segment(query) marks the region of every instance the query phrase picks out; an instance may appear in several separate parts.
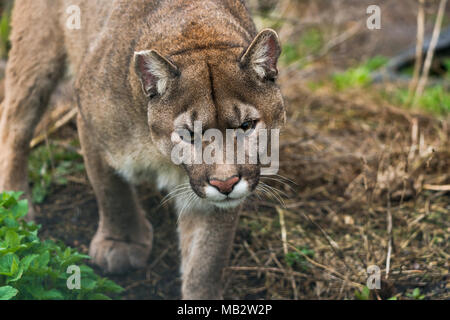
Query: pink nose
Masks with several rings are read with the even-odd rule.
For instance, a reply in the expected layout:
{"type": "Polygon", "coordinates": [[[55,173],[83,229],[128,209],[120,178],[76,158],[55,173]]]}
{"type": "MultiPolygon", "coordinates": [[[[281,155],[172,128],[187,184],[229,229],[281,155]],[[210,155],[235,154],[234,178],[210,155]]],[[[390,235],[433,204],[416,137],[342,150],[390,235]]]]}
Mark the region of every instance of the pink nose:
{"type": "Polygon", "coordinates": [[[240,180],[240,178],[236,176],[234,176],[224,181],[216,179],[212,179],[208,182],[213,186],[216,187],[220,192],[224,194],[228,194],[232,192],[233,188],[240,180]]]}

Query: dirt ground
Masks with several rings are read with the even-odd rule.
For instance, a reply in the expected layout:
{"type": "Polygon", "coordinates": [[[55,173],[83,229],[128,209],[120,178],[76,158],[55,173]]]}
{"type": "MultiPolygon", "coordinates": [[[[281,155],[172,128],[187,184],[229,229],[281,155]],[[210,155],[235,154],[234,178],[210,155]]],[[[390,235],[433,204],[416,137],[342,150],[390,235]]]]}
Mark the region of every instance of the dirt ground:
{"type": "MultiPolygon", "coordinates": [[[[356,33],[302,70],[287,66],[282,69],[280,83],[288,109],[288,122],[281,135],[280,176],[263,179],[265,183],[278,190],[283,202],[265,195],[254,196],[243,208],[229,266],[225,273],[225,299],[355,299],[366,284],[368,266],[375,265],[380,268],[382,281],[381,290],[371,291],[370,299],[412,299],[413,289],[418,288],[425,299],[450,299],[449,269],[450,193],[435,186],[450,185],[450,119],[395,107],[373,93],[377,88],[349,90],[337,93],[329,84],[313,89],[308,84],[311,79],[324,78],[331,72],[378,54],[390,56],[414,41],[415,8],[392,1],[379,1],[387,13],[382,31],[356,33]]],[[[123,275],[110,277],[125,288],[122,299],[180,299],[179,255],[177,246],[176,217],[170,205],[159,206],[164,194],[152,191],[151,186],[141,186],[140,195],[155,230],[154,247],[146,268],[123,275]]],[[[94,195],[84,172],[68,177],[68,185],[54,186],[45,202],[37,208],[42,237],[60,240],[86,253],[98,223],[97,207],[94,195]]],[[[323,6],[328,1],[317,1],[317,6],[310,1],[299,1],[300,8],[285,9],[285,19],[302,11],[303,24],[313,24],[332,20],[334,28],[324,28],[330,40],[352,28],[352,23],[364,21],[366,1],[333,1],[333,6],[323,6]],[[344,4],[348,10],[336,11],[344,4]]],[[[70,91],[63,88],[54,96],[52,104],[63,106],[50,114],[37,132],[45,131],[71,107],[70,91]]],[[[76,138],[76,125],[72,120],[49,137],[50,141],[65,143],[76,138]]],[[[293,39],[302,25],[287,22],[279,31],[283,39],[293,39]]]]}

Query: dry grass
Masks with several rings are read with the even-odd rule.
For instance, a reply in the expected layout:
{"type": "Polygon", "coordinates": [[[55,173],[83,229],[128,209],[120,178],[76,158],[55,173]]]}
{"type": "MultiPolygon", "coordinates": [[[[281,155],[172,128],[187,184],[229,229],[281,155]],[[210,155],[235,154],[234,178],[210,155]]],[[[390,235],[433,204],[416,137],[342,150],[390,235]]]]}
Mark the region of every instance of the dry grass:
{"type": "Polygon", "coordinates": [[[449,219],[450,199],[448,191],[428,191],[424,187],[450,185],[450,169],[449,120],[437,120],[425,115],[411,113],[391,107],[360,91],[338,95],[324,88],[314,93],[304,89],[294,78],[284,82],[284,91],[289,107],[289,122],[282,138],[281,175],[294,181],[289,188],[282,184],[272,184],[288,195],[285,208],[272,202],[256,201],[254,207],[248,207],[243,214],[228,276],[227,297],[232,298],[244,298],[291,299],[295,297],[315,299],[355,299],[354,291],[366,285],[368,265],[380,266],[383,281],[381,290],[372,293],[373,298],[407,297],[407,293],[418,286],[427,298],[450,299],[448,281],[449,259],[449,219]],[[284,247],[284,237],[287,243],[290,256],[296,260],[292,268],[288,265],[284,247]],[[307,248],[314,251],[313,255],[306,256],[300,250],[307,248]],[[392,218],[392,233],[388,232],[388,220],[392,218]],[[279,215],[282,211],[284,223],[279,224],[279,215]],[[387,257],[390,240],[392,244],[389,260],[387,257]],[[390,265],[388,278],[386,274],[386,264],[390,265]]]}

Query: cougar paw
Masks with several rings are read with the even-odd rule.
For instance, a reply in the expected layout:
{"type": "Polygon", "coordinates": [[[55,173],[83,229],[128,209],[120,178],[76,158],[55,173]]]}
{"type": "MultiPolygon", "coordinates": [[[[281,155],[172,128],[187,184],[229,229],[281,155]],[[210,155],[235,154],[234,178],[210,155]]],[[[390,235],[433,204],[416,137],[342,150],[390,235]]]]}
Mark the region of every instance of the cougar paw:
{"type": "Polygon", "coordinates": [[[152,234],[150,231],[145,241],[134,242],[130,242],[123,240],[110,238],[97,234],[92,241],[90,247],[89,254],[92,258],[94,263],[101,267],[104,272],[111,274],[120,274],[130,270],[142,268],[146,266],[152,247],[152,234]]]}

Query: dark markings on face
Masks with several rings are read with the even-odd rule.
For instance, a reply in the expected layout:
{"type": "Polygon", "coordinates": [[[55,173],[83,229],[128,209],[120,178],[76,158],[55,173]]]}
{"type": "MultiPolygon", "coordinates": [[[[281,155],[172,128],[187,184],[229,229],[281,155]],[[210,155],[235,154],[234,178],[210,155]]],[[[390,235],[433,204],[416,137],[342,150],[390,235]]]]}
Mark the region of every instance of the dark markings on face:
{"type": "Polygon", "coordinates": [[[212,100],[214,105],[216,109],[216,123],[219,124],[219,110],[216,108],[218,108],[217,99],[215,92],[214,85],[214,77],[212,71],[211,65],[208,62],[207,65],[208,69],[210,84],[210,88],[212,100]]]}
{"type": "Polygon", "coordinates": [[[194,123],[198,118],[198,114],[196,110],[194,110],[193,112],[192,110],[191,117],[191,124],[194,125],[194,123]]]}
{"type": "Polygon", "coordinates": [[[234,105],[233,107],[236,118],[238,122],[240,122],[242,118],[241,119],[242,114],[241,116],[241,111],[237,105],[234,105]]]}

